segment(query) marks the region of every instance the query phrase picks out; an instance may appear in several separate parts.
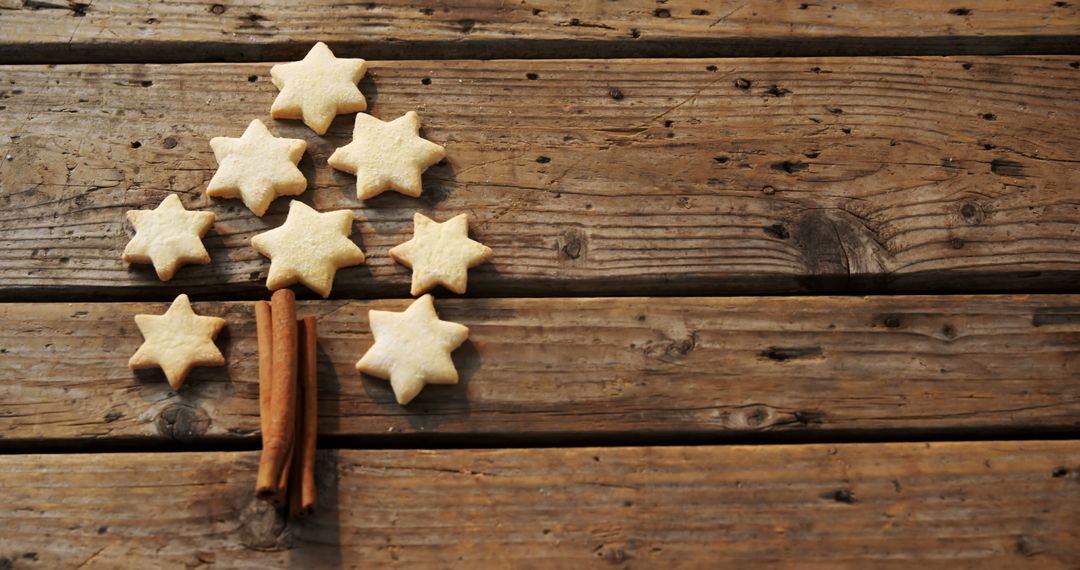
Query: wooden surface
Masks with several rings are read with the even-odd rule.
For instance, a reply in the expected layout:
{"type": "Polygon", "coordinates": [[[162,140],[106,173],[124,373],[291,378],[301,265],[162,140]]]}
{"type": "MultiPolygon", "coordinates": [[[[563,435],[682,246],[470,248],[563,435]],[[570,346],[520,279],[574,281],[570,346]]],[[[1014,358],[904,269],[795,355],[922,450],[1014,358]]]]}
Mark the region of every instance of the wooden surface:
{"type": "Polygon", "coordinates": [[[1073,568],[1080,557],[1080,446],[1074,441],[972,443],[551,449],[334,451],[320,453],[319,514],[309,521],[284,523],[265,504],[252,499],[257,453],[216,453],[32,455],[0,457],[0,485],[4,490],[0,555],[13,568],[280,567],[426,567],[715,568],[719,566],[825,568],[1073,568]]]}
{"type": "Polygon", "coordinates": [[[261,221],[235,200],[211,203],[202,193],[216,166],[207,142],[212,136],[236,136],[252,118],[263,118],[278,135],[308,139],[311,151],[300,163],[312,186],[301,199],[321,209],[354,208],[358,241],[369,256],[366,265],[339,271],[334,296],[407,296],[409,272],[387,256],[389,248],[410,238],[416,209],[438,219],[469,211],[475,237],[495,250],[493,261],[470,272],[469,295],[636,294],[699,294],[846,291],[870,292],[1075,290],[1080,278],[1080,193],[1076,150],[1080,140],[1080,74],[1074,57],[963,58],[377,62],[361,85],[375,115],[391,119],[415,107],[423,118],[427,137],[447,147],[447,162],[428,171],[421,200],[390,193],[361,204],[355,198],[355,178],[325,167],[326,157],[350,138],[352,117],[340,117],[323,139],[294,121],[272,121],[267,114],[276,91],[267,78],[269,65],[12,66],[0,69],[0,148],[9,159],[0,163],[0,297],[7,300],[170,299],[180,292],[216,299],[263,296],[268,261],[249,247],[249,237],[283,221],[287,200],[278,200],[261,221]],[[170,192],[179,192],[187,206],[215,210],[219,221],[206,240],[213,264],[183,268],[170,283],[160,283],[146,266],[128,270],[118,257],[131,234],[122,212],[154,206],[170,192]]]}
{"type": "Polygon", "coordinates": [[[0,58],[12,62],[265,60],[299,58],[314,41],[327,41],[338,53],[374,59],[438,58],[509,58],[687,56],[993,53],[1076,53],[1080,45],[1080,8],[1073,2],[989,0],[972,1],[888,0],[857,1],[733,0],[692,2],[540,0],[514,2],[479,0],[435,3],[412,0],[343,3],[334,0],[241,2],[144,2],[137,0],[62,2],[54,0],[0,0],[0,58]]]}
{"type": "Polygon", "coordinates": [[[1078,568],[1080,552],[1080,2],[1003,0],[733,1],[605,0],[297,2],[0,0],[0,568],[398,567],[523,568],[1078,568]],[[332,300],[303,301],[300,313],[319,316],[320,426],[319,515],[289,522],[253,498],[259,442],[253,299],[264,298],[268,262],[249,247],[249,237],[283,222],[287,199],[258,220],[236,201],[209,201],[202,193],[215,168],[209,138],[237,135],[256,117],[281,136],[308,140],[306,202],[321,210],[351,208],[367,264],[339,272],[332,300]],[[470,272],[468,299],[437,294],[441,316],[470,326],[470,340],[454,354],[461,384],[429,387],[408,407],[397,406],[386,382],[357,374],[353,364],[371,343],[366,311],[405,307],[410,273],[386,254],[410,236],[414,211],[442,220],[467,211],[475,238],[495,249],[494,260],[470,272]],[[352,116],[341,117],[322,138],[296,122],[270,120],[272,62],[299,58],[317,39],[372,64],[361,85],[373,115],[386,119],[417,110],[427,138],[447,147],[447,159],[427,172],[420,200],[389,194],[360,204],[352,177],[327,168],[325,159],[351,136],[352,116]],[[178,293],[192,294],[199,312],[228,319],[219,340],[228,366],[197,369],[177,394],[158,371],[129,372],[125,363],[140,341],[132,315],[161,312],[178,293]],[[149,267],[126,268],[118,257],[131,234],[123,212],[154,206],[171,193],[220,220],[205,240],[214,261],[160,284],[149,267]]]}
{"type": "MultiPolygon", "coordinates": [[[[1063,433],[1080,427],[1080,296],[950,296],[942,297],[663,299],[513,299],[439,300],[440,317],[469,326],[470,340],[454,354],[462,382],[455,386],[429,386],[407,408],[397,405],[387,382],[358,374],[353,365],[373,342],[367,324],[368,309],[403,310],[409,301],[303,303],[298,314],[315,314],[319,321],[320,435],[361,437],[365,443],[398,444],[426,441],[455,444],[506,441],[531,444],[608,439],[630,442],[660,438],[819,438],[946,434],[1063,433]]],[[[137,313],[162,313],[166,304],[0,304],[0,437],[5,445],[31,450],[40,445],[94,440],[100,445],[125,440],[166,443],[172,440],[253,439],[258,432],[257,344],[251,303],[200,303],[196,312],[227,318],[228,326],[218,339],[229,366],[196,369],[180,393],[173,393],[159,371],[129,372],[125,363],[141,342],[132,318],[137,313]]]]}

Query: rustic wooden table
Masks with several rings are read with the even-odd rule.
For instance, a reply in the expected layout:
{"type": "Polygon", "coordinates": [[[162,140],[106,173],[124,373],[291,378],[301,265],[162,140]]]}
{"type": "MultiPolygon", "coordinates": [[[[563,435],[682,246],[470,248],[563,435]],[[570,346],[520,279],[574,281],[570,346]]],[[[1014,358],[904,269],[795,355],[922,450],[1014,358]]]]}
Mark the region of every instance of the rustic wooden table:
{"type": "Polygon", "coordinates": [[[1080,3],[1045,0],[701,1],[446,0],[203,2],[0,0],[0,511],[0,568],[317,567],[972,567],[1078,568],[1080,558],[1080,3]],[[287,199],[258,220],[236,201],[210,201],[202,191],[216,167],[208,139],[238,135],[253,117],[311,146],[300,167],[311,182],[301,200],[321,210],[351,208],[368,264],[339,271],[332,300],[305,300],[299,311],[320,318],[319,507],[312,519],[291,522],[252,497],[258,452],[257,355],[251,300],[265,298],[266,261],[249,246],[249,237],[283,221],[287,199]],[[409,238],[416,209],[438,219],[468,211],[476,238],[495,249],[494,261],[471,272],[468,296],[439,295],[442,316],[469,325],[471,340],[454,354],[460,385],[428,387],[412,405],[399,407],[386,383],[359,375],[352,365],[371,342],[366,311],[407,305],[409,271],[388,258],[387,249],[409,238]],[[418,110],[428,138],[447,147],[447,160],[426,172],[421,200],[389,193],[359,205],[353,177],[326,168],[328,155],[350,139],[352,117],[339,117],[324,138],[295,121],[271,121],[270,62],[300,58],[317,39],[372,64],[360,86],[378,118],[418,110]],[[125,364],[141,340],[131,316],[161,310],[181,291],[192,295],[197,311],[229,320],[219,340],[228,366],[197,369],[177,394],[157,371],[130,372],[125,364]],[[131,234],[123,212],[155,205],[170,193],[219,217],[207,240],[213,263],[183,268],[168,284],[119,258],[131,234]]]}

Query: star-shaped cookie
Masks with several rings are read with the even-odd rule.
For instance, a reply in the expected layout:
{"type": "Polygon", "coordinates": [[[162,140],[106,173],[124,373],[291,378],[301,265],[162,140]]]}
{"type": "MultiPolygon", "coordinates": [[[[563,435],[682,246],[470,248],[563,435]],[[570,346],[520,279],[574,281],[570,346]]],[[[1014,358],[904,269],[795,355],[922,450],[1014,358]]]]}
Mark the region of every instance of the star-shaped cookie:
{"type": "Polygon", "coordinates": [[[272,260],[267,281],[267,288],[274,290],[299,282],[326,298],[330,293],[337,269],[362,263],[365,258],[363,251],[347,237],[352,233],[353,212],[343,209],[322,214],[301,202],[293,200],[286,221],[282,226],[252,237],[251,243],[258,252],[272,260]]]}
{"type": "Polygon", "coordinates": [[[369,325],[376,342],[355,365],[358,371],[389,381],[399,404],[406,405],[421,391],[425,384],[457,384],[458,375],[450,354],[468,338],[468,328],[463,325],[438,319],[431,295],[424,295],[413,302],[407,310],[401,313],[373,310],[369,312],[369,325]]]}
{"type": "Polygon", "coordinates": [[[411,295],[417,296],[440,284],[455,293],[461,294],[466,291],[468,269],[487,261],[493,254],[489,247],[468,238],[468,214],[461,214],[443,223],[436,222],[419,213],[414,213],[414,238],[391,249],[389,253],[393,259],[412,269],[411,295]]]}
{"type": "Polygon", "coordinates": [[[302,119],[307,126],[320,135],[325,134],[336,115],[366,110],[366,101],[357,85],[365,73],[367,64],[363,59],[337,59],[325,43],[318,42],[301,61],[275,65],[271,69],[272,82],[281,90],[271,106],[271,117],[278,119],[302,119]]]}
{"type": "Polygon", "coordinates": [[[240,138],[215,137],[209,141],[219,167],[207,186],[206,193],[210,197],[231,198],[240,197],[248,208],[257,216],[262,216],[273,200],[279,196],[302,194],[307,186],[307,180],[296,166],[307,148],[305,140],[278,138],[274,137],[262,122],[255,118],[240,138]]]}
{"type": "Polygon", "coordinates": [[[145,340],[128,362],[131,370],[158,367],[162,368],[172,389],[179,390],[191,369],[196,366],[224,365],[225,361],[223,355],[214,343],[214,339],[227,322],[223,318],[196,315],[192,309],[187,295],[182,294],[177,297],[164,315],[135,315],[135,322],[145,340]]]}
{"type": "Polygon", "coordinates": [[[377,196],[389,188],[411,197],[419,197],[422,191],[421,173],[445,156],[445,148],[419,137],[420,118],[413,110],[390,122],[384,122],[367,114],[357,114],[352,142],[336,150],[327,161],[331,168],[357,175],[357,197],[364,200],[377,196]]]}
{"type": "Polygon", "coordinates": [[[122,255],[123,262],[132,263],[152,263],[160,280],[168,281],[182,265],[190,263],[205,264],[210,262],[210,257],[201,240],[217,218],[213,212],[190,212],[185,209],[177,195],[171,193],[155,210],[131,210],[126,212],[126,216],[136,230],[136,234],[127,245],[122,255]]]}

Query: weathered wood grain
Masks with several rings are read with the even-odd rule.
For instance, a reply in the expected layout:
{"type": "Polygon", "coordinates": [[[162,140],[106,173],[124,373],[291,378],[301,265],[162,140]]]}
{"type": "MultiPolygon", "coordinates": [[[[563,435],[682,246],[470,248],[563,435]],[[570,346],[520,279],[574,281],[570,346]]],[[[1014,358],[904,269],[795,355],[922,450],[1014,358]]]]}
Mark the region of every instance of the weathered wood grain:
{"type": "Polygon", "coordinates": [[[545,0],[511,3],[493,0],[427,2],[408,0],[345,3],[335,0],[314,0],[298,3],[283,0],[220,2],[114,0],[94,2],[2,0],[0,7],[0,59],[10,62],[124,62],[288,59],[298,57],[315,41],[327,41],[339,52],[373,59],[446,58],[517,58],[685,56],[874,55],[976,53],[1075,53],[1080,45],[1080,9],[1072,2],[877,0],[859,2],[775,0],[677,2],[545,0]]]}
{"type": "Polygon", "coordinates": [[[358,219],[355,237],[369,256],[366,265],[338,272],[335,296],[408,296],[408,270],[392,262],[386,251],[409,238],[414,210],[439,219],[469,211],[475,237],[495,250],[494,260],[470,272],[470,295],[763,293],[802,291],[1062,290],[1080,283],[1080,162],[1080,63],[1069,57],[1001,57],[997,58],[826,58],[822,59],[376,62],[362,85],[375,115],[388,119],[417,108],[429,138],[447,147],[448,161],[428,171],[421,200],[388,193],[361,205],[355,198],[355,178],[327,168],[326,158],[350,138],[352,117],[340,117],[324,139],[294,121],[272,121],[267,114],[276,91],[267,79],[268,65],[11,66],[0,72],[0,218],[0,299],[168,299],[180,292],[218,298],[263,295],[268,262],[249,247],[249,237],[282,222],[288,201],[278,200],[264,219],[257,219],[235,200],[212,203],[201,194],[215,167],[208,138],[238,135],[252,118],[261,117],[280,135],[309,140],[311,152],[300,163],[312,186],[302,199],[321,209],[353,208],[358,219]],[[182,269],[170,283],[160,283],[146,266],[127,269],[119,256],[130,235],[123,211],[154,206],[169,192],[180,192],[187,206],[213,209],[220,219],[206,239],[214,263],[182,269]]]}
{"type": "MultiPolygon", "coordinates": [[[[730,438],[808,440],[816,438],[1076,433],[1080,423],[1080,297],[1067,296],[661,299],[542,299],[440,300],[440,317],[470,326],[470,340],[453,355],[462,379],[457,386],[428,386],[407,408],[397,405],[387,382],[359,374],[353,366],[372,342],[367,323],[368,309],[403,310],[408,301],[304,302],[298,312],[319,317],[319,433],[386,445],[627,441],[711,441],[730,438]]],[[[125,363],[141,342],[132,315],[163,312],[167,304],[0,304],[0,447],[35,450],[41,445],[166,443],[172,440],[255,442],[258,429],[257,343],[251,303],[196,303],[196,312],[225,317],[229,326],[218,336],[228,367],[196,368],[178,394],[171,391],[159,370],[129,372],[125,363]]]]}
{"type": "Polygon", "coordinates": [[[322,451],[319,466],[319,509],[313,520],[286,523],[252,494],[258,452],[212,453],[0,456],[0,488],[4,489],[0,554],[11,568],[45,568],[322,567],[711,568],[721,566],[824,568],[1074,568],[1080,552],[1080,444],[1074,441],[973,443],[468,450],[322,451]]]}

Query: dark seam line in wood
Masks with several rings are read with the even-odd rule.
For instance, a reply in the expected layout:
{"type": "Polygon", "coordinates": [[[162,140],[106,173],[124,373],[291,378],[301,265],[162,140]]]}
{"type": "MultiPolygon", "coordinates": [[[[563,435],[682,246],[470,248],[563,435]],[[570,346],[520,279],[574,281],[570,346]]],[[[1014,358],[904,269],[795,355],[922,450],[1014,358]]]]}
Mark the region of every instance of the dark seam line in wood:
{"type": "MultiPolygon", "coordinates": [[[[319,436],[318,449],[373,450],[443,449],[527,449],[550,448],[766,445],[804,445],[878,443],[916,443],[1059,440],[1080,442],[1080,429],[1041,428],[999,429],[994,428],[943,430],[876,430],[864,432],[838,430],[827,433],[766,432],[722,435],[694,433],[647,434],[626,433],[618,434],[414,434],[331,436],[319,436]]],[[[0,455],[46,454],[150,453],[256,451],[260,449],[260,438],[256,436],[234,437],[202,437],[189,440],[169,440],[158,438],[117,438],[93,441],[84,440],[0,441],[0,455]]]]}
{"type": "MultiPolygon", "coordinates": [[[[652,58],[818,57],[853,56],[1062,55],[1080,54],[1080,35],[1053,36],[999,36],[977,37],[935,36],[901,38],[840,36],[828,38],[727,38],[712,40],[699,38],[646,40],[491,40],[384,42],[336,42],[334,47],[339,57],[363,57],[368,60],[527,59],[575,59],[586,53],[593,59],[652,58]]],[[[7,44],[0,42],[0,64],[253,62],[298,59],[310,48],[310,42],[265,45],[205,42],[161,42],[146,46],[133,46],[128,43],[68,44],[7,44]]]]}
{"type": "MultiPolygon", "coordinates": [[[[439,294],[438,299],[560,299],[635,298],[649,297],[664,298],[686,298],[805,297],[929,296],[1012,295],[1080,295],[1080,287],[1040,287],[1009,289],[870,289],[852,288],[752,293],[719,289],[713,291],[693,289],[681,291],[676,288],[657,290],[648,289],[613,291],[596,288],[564,293],[545,291],[542,283],[532,291],[512,291],[499,294],[467,294],[463,295],[439,294]]],[[[250,302],[269,299],[271,292],[266,290],[257,292],[245,291],[234,294],[220,294],[204,295],[179,289],[135,295],[115,288],[94,292],[81,291],[77,294],[61,290],[27,297],[25,292],[0,290],[0,304],[71,303],[112,303],[167,302],[184,292],[194,302],[250,302]]],[[[326,301],[410,300],[415,298],[404,293],[385,295],[330,297],[326,301]]],[[[325,300],[306,290],[296,289],[297,300],[306,301],[325,300]]]]}

